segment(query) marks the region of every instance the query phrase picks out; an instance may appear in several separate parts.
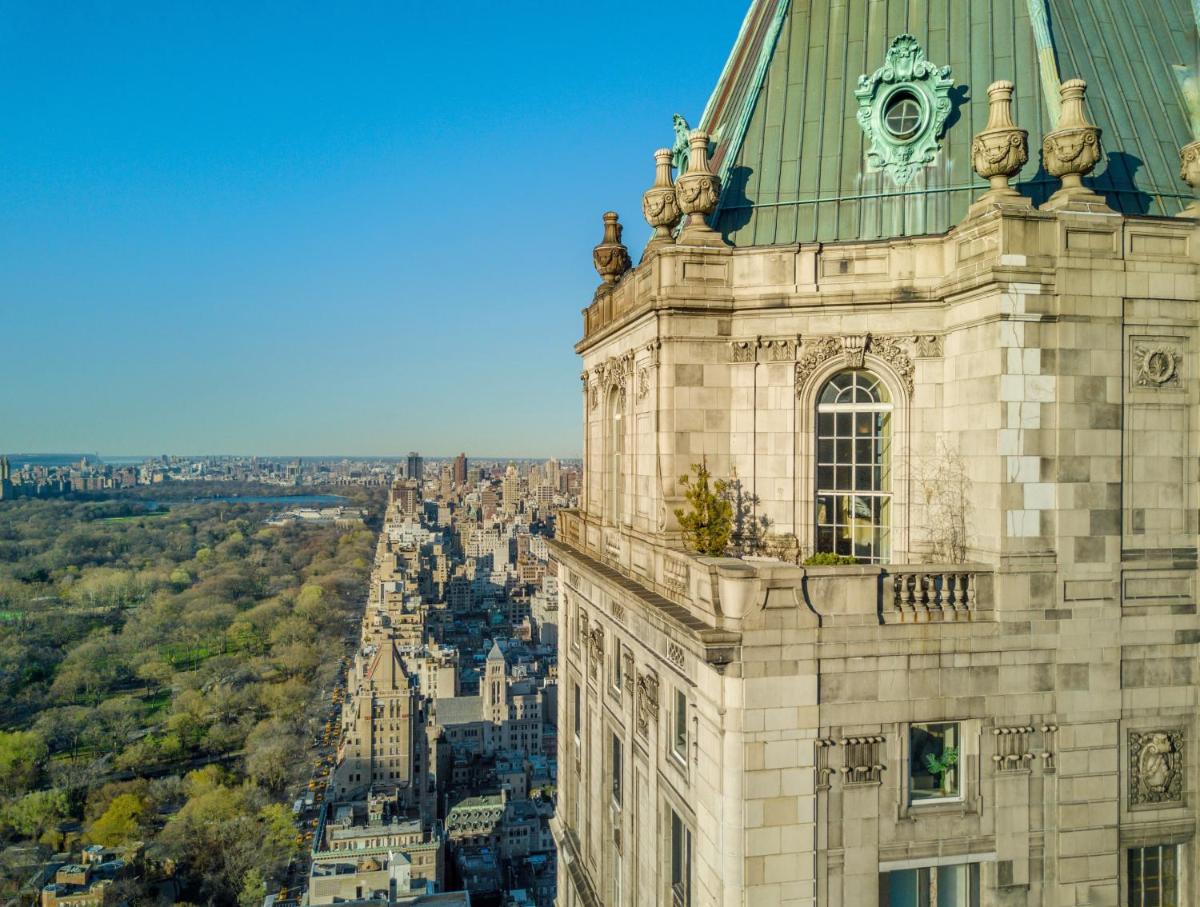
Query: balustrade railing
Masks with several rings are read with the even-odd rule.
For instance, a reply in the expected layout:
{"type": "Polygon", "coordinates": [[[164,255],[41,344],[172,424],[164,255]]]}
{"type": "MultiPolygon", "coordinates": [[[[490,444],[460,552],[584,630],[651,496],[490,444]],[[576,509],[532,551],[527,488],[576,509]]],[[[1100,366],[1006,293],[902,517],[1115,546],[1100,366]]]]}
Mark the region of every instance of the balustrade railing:
{"type": "Polygon", "coordinates": [[[930,565],[932,566],[888,567],[892,596],[890,611],[885,607],[885,619],[901,622],[912,622],[936,620],[948,621],[973,620],[979,608],[978,595],[981,575],[986,571],[970,568],[964,565],[930,565]]]}

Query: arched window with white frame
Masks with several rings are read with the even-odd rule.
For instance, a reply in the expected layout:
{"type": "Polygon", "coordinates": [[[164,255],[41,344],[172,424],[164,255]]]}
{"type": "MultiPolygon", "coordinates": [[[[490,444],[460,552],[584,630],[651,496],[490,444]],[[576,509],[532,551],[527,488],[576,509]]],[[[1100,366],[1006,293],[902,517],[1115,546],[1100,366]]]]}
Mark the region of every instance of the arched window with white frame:
{"type": "Polygon", "coordinates": [[[863,369],[851,369],[834,374],[822,387],[817,399],[816,430],[815,551],[853,557],[863,563],[886,563],[891,557],[892,493],[892,429],[893,403],[885,384],[873,373],[863,369]]]}
{"type": "Polygon", "coordinates": [[[608,495],[607,508],[610,523],[615,525],[621,522],[623,515],[624,490],[625,414],[625,394],[622,388],[614,387],[608,394],[607,445],[607,468],[606,482],[608,495]]]}

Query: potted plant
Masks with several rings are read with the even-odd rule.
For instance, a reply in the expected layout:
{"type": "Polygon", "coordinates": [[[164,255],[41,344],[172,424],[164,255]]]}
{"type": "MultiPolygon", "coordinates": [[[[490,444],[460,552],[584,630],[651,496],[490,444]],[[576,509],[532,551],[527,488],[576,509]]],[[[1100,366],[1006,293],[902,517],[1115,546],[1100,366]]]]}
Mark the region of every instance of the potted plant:
{"type": "Polygon", "coordinates": [[[925,764],[931,774],[938,776],[941,790],[943,796],[952,796],[955,792],[956,785],[953,771],[958,762],[959,754],[955,747],[946,747],[939,758],[930,752],[925,755],[925,764]]]}

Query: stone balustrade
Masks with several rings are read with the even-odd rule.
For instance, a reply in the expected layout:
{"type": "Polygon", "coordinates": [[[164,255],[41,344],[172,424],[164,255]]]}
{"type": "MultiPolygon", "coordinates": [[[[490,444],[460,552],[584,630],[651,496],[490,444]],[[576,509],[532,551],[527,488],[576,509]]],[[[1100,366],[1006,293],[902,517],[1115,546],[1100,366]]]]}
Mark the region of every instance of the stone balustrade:
{"type": "Polygon", "coordinates": [[[884,588],[891,591],[890,607],[883,608],[884,621],[890,623],[972,620],[976,618],[980,609],[981,577],[986,574],[990,578],[990,570],[975,565],[954,564],[946,565],[889,566],[884,588]]]}
{"type": "Polygon", "coordinates": [[[557,515],[556,540],[636,582],[675,605],[683,606],[695,620],[714,628],[736,629],[746,619],[756,622],[755,613],[780,607],[804,607],[819,616],[821,625],[865,622],[890,624],[992,620],[993,568],[979,564],[804,566],[770,559],[709,558],[654,542],[617,527],[607,526],[578,511],[562,510],[557,515]]]}

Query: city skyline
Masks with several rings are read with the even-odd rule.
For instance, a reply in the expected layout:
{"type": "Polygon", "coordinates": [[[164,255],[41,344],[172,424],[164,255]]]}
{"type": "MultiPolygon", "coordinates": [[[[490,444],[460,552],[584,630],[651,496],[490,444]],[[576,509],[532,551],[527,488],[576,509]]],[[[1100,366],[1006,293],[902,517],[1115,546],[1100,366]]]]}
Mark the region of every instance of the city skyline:
{"type": "Polygon", "coordinates": [[[633,2],[610,7],[608,21],[628,21],[625,28],[598,28],[588,11],[565,8],[548,17],[476,4],[461,9],[361,7],[335,16],[310,8],[123,8],[120,16],[90,6],[50,13],[34,5],[10,7],[0,45],[12,71],[23,75],[0,88],[6,118],[0,150],[0,242],[11,252],[5,278],[10,352],[0,367],[5,448],[22,451],[282,451],[305,457],[345,448],[360,456],[400,454],[411,447],[457,451],[486,437],[509,455],[579,455],[577,365],[568,345],[581,334],[578,303],[596,284],[586,250],[600,240],[602,212],[618,204],[632,248],[650,236],[637,208],[653,177],[653,150],[672,141],[671,114],[698,119],[743,8],[708,1],[700,9],[708,25],[659,79],[645,70],[645,50],[663,35],[633,2]],[[464,246],[479,254],[484,265],[465,270],[456,266],[464,246]],[[444,51],[450,44],[462,51],[449,66],[444,51]]]}

